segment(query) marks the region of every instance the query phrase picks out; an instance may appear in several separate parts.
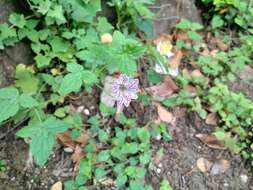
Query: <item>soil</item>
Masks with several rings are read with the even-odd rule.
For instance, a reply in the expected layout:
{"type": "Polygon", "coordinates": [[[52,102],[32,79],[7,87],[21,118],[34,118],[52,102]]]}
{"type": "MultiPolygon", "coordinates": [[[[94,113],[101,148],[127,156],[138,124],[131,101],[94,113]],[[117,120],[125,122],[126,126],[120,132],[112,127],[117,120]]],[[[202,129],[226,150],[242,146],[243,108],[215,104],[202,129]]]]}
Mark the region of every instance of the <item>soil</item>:
{"type": "MultiPolygon", "coordinates": [[[[177,116],[177,120],[174,126],[167,126],[173,139],[171,142],[165,142],[158,140],[153,140],[152,145],[154,158],[155,168],[148,173],[147,181],[151,181],[155,190],[158,190],[161,180],[165,178],[169,180],[174,190],[253,190],[253,176],[249,166],[237,155],[233,155],[227,151],[211,149],[198,140],[195,135],[199,133],[211,133],[212,127],[207,125],[193,113],[188,113],[186,109],[181,107],[173,108],[172,113],[177,116]],[[212,175],[208,173],[202,173],[196,166],[197,159],[203,157],[209,160],[225,159],[231,162],[230,168],[224,173],[217,175],[212,175]],[[158,159],[157,153],[162,147],[164,151],[163,157],[158,159]]],[[[14,132],[10,132],[8,135],[1,139],[0,152],[0,159],[7,160],[7,167],[5,172],[0,172],[0,190],[45,190],[50,189],[51,185],[58,181],[64,181],[73,178],[74,174],[73,169],[74,166],[70,159],[71,154],[64,152],[63,147],[57,145],[54,152],[51,156],[50,160],[45,167],[41,168],[29,163],[29,145],[22,140],[16,138],[14,132]]],[[[1,129],[1,134],[7,129],[3,126],[1,129]]]]}

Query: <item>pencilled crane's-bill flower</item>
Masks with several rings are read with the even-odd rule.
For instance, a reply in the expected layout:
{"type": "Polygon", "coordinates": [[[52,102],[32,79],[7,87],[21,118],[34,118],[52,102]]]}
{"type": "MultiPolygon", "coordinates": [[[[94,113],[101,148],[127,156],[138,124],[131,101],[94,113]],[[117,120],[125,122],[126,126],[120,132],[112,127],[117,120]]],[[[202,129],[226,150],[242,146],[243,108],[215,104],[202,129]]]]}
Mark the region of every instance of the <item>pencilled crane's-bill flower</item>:
{"type": "Polygon", "coordinates": [[[127,75],[121,74],[119,77],[112,82],[112,91],[111,93],[113,97],[117,103],[117,107],[119,108],[128,107],[131,101],[136,99],[138,98],[139,86],[139,80],[128,77],[127,75]]]}

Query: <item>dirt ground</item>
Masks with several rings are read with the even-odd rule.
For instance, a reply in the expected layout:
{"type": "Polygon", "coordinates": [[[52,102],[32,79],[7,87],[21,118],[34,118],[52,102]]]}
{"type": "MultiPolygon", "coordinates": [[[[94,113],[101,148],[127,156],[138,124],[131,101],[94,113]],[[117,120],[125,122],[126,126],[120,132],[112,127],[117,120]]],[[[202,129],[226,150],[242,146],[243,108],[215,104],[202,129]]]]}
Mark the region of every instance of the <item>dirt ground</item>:
{"type": "MultiPolygon", "coordinates": [[[[208,126],[193,113],[188,113],[186,108],[173,108],[172,112],[178,117],[175,126],[168,126],[171,135],[174,139],[169,142],[165,142],[158,140],[152,141],[154,159],[156,159],[155,165],[156,169],[150,171],[147,180],[152,182],[154,188],[157,190],[162,179],[167,178],[170,182],[174,190],[253,190],[253,176],[249,166],[237,155],[233,155],[227,151],[221,150],[215,150],[208,147],[198,140],[195,135],[199,133],[211,133],[212,127],[208,126]],[[208,173],[201,173],[196,166],[197,159],[203,157],[209,160],[225,159],[231,162],[230,168],[224,173],[217,175],[212,175],[208,173]],[[164,151],[163,156],[157,160],[157,153],[162,147],[164,151]]],[[[0,173],[0,190],[45,190],[50,189],[50,186],[59,180],[64,181],[73,177],[73,165],[70,160],[70,154],[66,153],[60,145],[56,145],[54,153],[46,166],[41,169],[33,165],[32,166],[27,163],[29,155],[28,145],[22,140],[16,138],[13,132],[1,139],[0,150],[0,159],[7,160],[7,171],[0,173]]],[[[4,128],[0,129],[3,133],[4,128]]]]}

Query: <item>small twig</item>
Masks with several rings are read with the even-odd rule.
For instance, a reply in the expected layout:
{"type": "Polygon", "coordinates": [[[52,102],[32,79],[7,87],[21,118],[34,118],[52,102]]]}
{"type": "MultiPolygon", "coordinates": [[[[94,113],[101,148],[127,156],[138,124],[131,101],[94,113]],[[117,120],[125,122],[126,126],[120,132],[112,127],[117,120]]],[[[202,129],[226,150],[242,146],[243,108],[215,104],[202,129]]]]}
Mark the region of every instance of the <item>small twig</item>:
{"type": "Polygon", "coordinates": [[[178,16],[171,16],[169,17],[163,17],[157,18],[153,18],[154,21],[160,21],[169,20],[176,19],[180,19],[180,17],[178,16]]]}
{"type": "Polygon", "coordinates": [[[165,4],[158,6],[149,6],[150,9],[161,9],[169,7],[171,7],[171,4],[167,3],[169,4],[165,4]]]}

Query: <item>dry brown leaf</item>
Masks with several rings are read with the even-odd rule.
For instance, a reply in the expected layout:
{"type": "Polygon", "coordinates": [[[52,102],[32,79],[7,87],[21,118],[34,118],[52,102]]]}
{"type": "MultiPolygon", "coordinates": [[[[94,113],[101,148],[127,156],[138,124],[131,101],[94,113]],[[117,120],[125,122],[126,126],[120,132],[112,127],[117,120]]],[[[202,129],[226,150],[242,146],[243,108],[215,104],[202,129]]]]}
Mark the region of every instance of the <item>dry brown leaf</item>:
{"type": "Polygon", "coordinates": [[[220,50],[215,50],[217,49],[213,50],[210,52],[210,54],[212,57],[216,57],[216,56],[219,51],[220,50]]]}
{"type": "Polygon", "coordinates": [[[178,50],[169,62],[170,68],[173,69],[178,69],[181,63],[182,57],[183,59],[184,54],[183,50],[180,50],[179,52],[178,50]]]}
{"type": "Polygon", "coordinates": [[[160,44],[159,43],[159,42],[164,41],[170,41],[171,43],[172,39],[172,36],[167,34],[162,34],[152,42],[156,45],[160,44]]]}
{"type": "Polygon", "coordinates": [[[189,41],[187,42],[192,41],[188,38],[190,37],[188,36],[186,31],[181,30],[177,30],[173,36],[173,38],[176,42],[176,40],[181,40],[186,42],[189,41]]]}
{"type": "Polygon", "coordinates": [[[75,142],[79,143],[83,146],[84,145],[88,142],[89,138],[89,136],[87,132],[83,132],[79,137],[75,139],[75,142]]]}
{"type": "Polygon", "coordinates": [[[204,77],[204,76],[201,72],[200,70],[196,69],[192,71],[190,75],[193,77],[197,77],[195,78],[200,77],[204,77]]]}
{"type": "Polygon", "coordinates": [[[106,178],[102,180],[101,179],[100,183],[105,186],[110,186],[114,185],[114,180],[110,178],[106,178]]]}
{"type": "Polygon", "coordinates": [[[221,159],[222,160],[219,160],[215,162],[214,163],[211,169],[210,174],[213,175],[217,175],[225,172],[229,169],[230,165],[230,161],[221,159]]]}
{"type": "Polygon", "coordinates": [[[74,163],[78,164],[83,157],[83,153],[82,148],[80,145],[76,145],[75,150],[71,157],[71,159],[74,163]]]}
{"type": "Polygon", "coordinates": [[[217,125],[218,119],[218,117],[216,113],[209,113],[206,118],[206,122],[205,120],[206,124],[211,125],[217,125]]]}
{"type": "Polygon", "coordinates": [[[204,158],[199,158],[196,163],[196,164],[198,168],[201,172],[206,172],[210,171],[210,170],[212,166],[212,162],[211,162],[208,160],[204,158]]]}
{"type": "Polygon", "coordinates": [[[174,119],[174,118],[171,112],[170,112],[165,108],[158,103],[155,104],[157,108],[158,116],[160,120],[169,124],[173,123],[174,119]]]}
{"type": "Polygon", "coordinates": [[[211,43],[214,43],[220,50],[225,51],[229,49],[229,46],[222,41],[221,39],[217,38],[213,37],[215,38],[212,38],[211,43]]]}
{"type": "Polygon", "coordinates": [[[218,140],[214,135],[202,134],[197,134],[196,137],[202,141],[204,143],[211,148],[224,150],[225,148],[226,150],[225,145],[224,141],[218,140]]]}
{"type": "Polygon", "coordinates": [[[191,85],[187,85],[186,88],[187,93],[188,92],[193,96],[197,95],[197,88],[191,85]]]}
{"type": "Polygon", "coordinates": [[[172,77],[166,76],[164,82],[162,84],[153,86],[145,89],[151,94],[151,95],[163,97],[167,97],[171,95],[178,90],[178,87],[177,86],[171,78],[172,77]]]}
{"type": "Polygon", "coordinates": [[[71,148],[72,149],[76,148],[75,147],[75,144],[71,138],[70,136],[70,132],[68,131],[63,133],[57,134],[57,138],[60,142],[66,146],[71,148]]]}
{"type": "Polygon", "coordinates": [[[62,190],[62,188],[63,186],[61,181],[56,182],[58,183],[53,184],[51,188],[49,189],[52,190],[62,190]]]}

